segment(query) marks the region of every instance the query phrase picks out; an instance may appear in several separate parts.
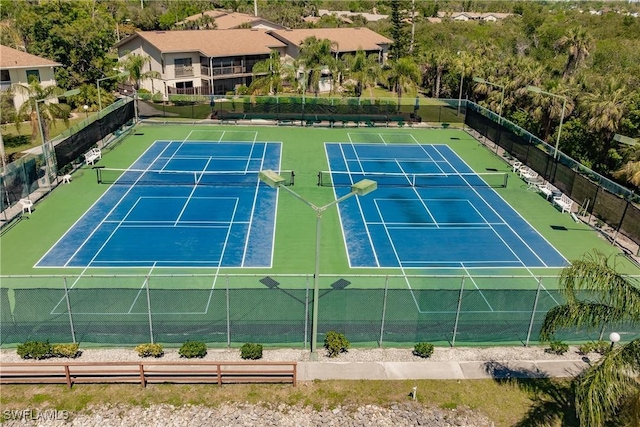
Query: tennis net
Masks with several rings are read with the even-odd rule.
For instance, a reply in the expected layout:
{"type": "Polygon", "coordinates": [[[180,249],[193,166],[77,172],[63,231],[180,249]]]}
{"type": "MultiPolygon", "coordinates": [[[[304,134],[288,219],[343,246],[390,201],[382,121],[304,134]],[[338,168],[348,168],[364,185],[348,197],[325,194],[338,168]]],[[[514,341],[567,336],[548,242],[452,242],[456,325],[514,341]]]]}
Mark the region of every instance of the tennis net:
{"type": "MultiPolygon", "coordinates": [[[[259,171],[192,171],[170,170],[128,169],[123,169],[100,167],[95,167],[98,184],[116,184],[150,186],[167,186],[171,185],[184,186],[204,185],[217,186],[256,186],[259,182],[259,171]]],[[[290,186],[294,184],[295,173],[291,170],[285,170],[278,173],[285,178],[285,185],[290,186]]]]}
{"type": "Polygon", "coordinates": [[[349,187],[354,183],[362,179],[370,179],[376,181],[379,186],[404,187],[479,187],[502,188],[507,187],[508,178],[508,174],[504,172],[466,173],[431,173],[427,174],[397,173],[371,172],[360,172],[320,171],[318,174],[318,185],[332,187],[349,187]]]}

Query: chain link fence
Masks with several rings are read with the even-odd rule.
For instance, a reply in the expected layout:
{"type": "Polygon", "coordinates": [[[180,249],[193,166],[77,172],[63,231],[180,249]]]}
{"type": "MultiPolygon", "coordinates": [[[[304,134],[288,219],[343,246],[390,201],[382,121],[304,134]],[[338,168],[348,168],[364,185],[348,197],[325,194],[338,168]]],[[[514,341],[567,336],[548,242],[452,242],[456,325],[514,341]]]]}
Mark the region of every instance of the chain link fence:
{"type": "MultiPolygon", "coordinates": [[[[2,345],[13,344],[33,340],[128,345],[150,342],[179,344],[192,339],[222,347],[238,345],[247,342],[307,348],[311,337],[313,297],[312,276],[290,275],[262,277],[246,275],[228,276],[204,275],[168,275],[138,276],[67,276],[3,277],[4,288],[0,288],[0,313],[2,345]]],[[[497,276],[485,276],[496,288],[480,290],[472,277],[449,277],[442,288],[425,288],[421,283],[437,281],[435,276],[320,276],[318,318],[318,340],[322,342],[327,331],[334,330],[344,334],[353,344],[370,347],[407,346],[424,341],[451,345],[535,343],[545,314],[551,308],[564,302],[561,293],[546,287],[544,282],[555,283],[556,277],[528,277],[526,288],[516,289],[505,287],[512,278],[497,276]],[[356,287],[366,283],[370,288],[356,287]]],[[[568,331],[558,336],[565,340],[596,340],[606,331],[568,331]]],[[[607,325],[607,330],[614,330],[629,339],[640,335],[627,325],[607,325]]]]}

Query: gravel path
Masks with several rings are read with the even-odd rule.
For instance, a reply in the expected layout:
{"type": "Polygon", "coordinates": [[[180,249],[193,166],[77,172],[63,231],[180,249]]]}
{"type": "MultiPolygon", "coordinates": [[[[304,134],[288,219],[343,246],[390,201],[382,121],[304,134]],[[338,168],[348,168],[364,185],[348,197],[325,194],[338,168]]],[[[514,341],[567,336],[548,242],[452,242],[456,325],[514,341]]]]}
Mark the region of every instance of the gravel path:
{"type": "MultiPolygon", "coordinates": [[[[461,347],[451,348],[437,347],[428,361],[504,361],[527,360],[580,360],[583,356],[578,354],[577,347],[570,347],[570,350],[562,356],[546,353],[543,347],[488,347],[484,348],[468,347],[461,347]]],[[[426,360],[412,354],[412,349],[382,348],[384,349],[352,349],[336,358],[328,358],[322,348],[318,350],[319,357],[318,362],[401,362],[422,361],[426,360]]],[[[81,348],[82,354],[78,361],[87,362],[128,361],[140,361],[139,357],[133,348],[85,349],[81,348]]],[[[262,361],[309,361],[309,351],[298,349],[274,349],[264,348],[262,361]]],[[[208,349],[207,355],[201,360],[208,361],[242,361],[239,349],[208,349]]],[[[0,362],[25,362],[38,363],[38,361],[20,359],[15,350],[0,350],[0,362]]],[[[161,361],[181,361],[177,348],[166,349],[161,361]]],[[[594,354],[588,356],[593,360],[594,354]]]]}
{"type": "MultiPolygon", "coordinates": [[[[34,412],[27,416],[6,417],[5,426],[68,426],[97,427],[134,426],[138,427],[165,426],[223,426],[227,427],[262,426],[302,427],[307,426],[360,426],[383,427],[423,426],[442,427],[456,426],[477,427],[493,426],[492,422],[482,413],[462,408],[455,410],[425,407],[417,402],[404,402],[385,407],[370,405],[359,407],[341,407],[329,410],[316,410],[309,407],[278,405],[223,404],[214,408],[201,406],[190,406],[152,405],[148,407],[113,406],[108,404],[90,407],[80,413],[75,413],[67,419],[43,420],[41,413],[34,412]]],[[[577,360],[582,357],[574,347],[562,356],[545,353],[543,347],[508,347],[464,348],[437,348],[429,361],[495,361],[536,360],[577,360]]],[[[335,359],[329,359],[321,350],[318,363],[338,362],[425,361],[412,355],[411,349],[390,349],[352,349],[335,359]]],[[[88,362],[111,361],[140,361],[139,355],[131,348],[125,349],[85,349],[78,361],[88,362]]],[[[309,361],[309,351],[294,349],[264,349],[263,361],[309,361]]],[[[241,361],[239,349],[209,349],[204,361],[241,361]]],[[[5,363],[22,361],[14,350],[1,350],[0,361],[5,363]]],[[[162,361],[181,360],[177,349],[166,349],[162,361]]],[[[57,414],[59,418],[66,418],[66,414],[57,414]]],[[[596,359],[591,353],[589,358],[596,359]]]]}

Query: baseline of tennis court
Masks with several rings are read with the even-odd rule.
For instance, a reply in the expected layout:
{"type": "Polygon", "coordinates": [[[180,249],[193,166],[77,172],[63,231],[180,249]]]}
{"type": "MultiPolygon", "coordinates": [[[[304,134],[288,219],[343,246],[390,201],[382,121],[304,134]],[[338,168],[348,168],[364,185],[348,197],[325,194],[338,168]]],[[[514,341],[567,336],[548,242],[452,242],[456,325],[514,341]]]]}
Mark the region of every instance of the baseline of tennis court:
{"type": "MultiPolygon", "coordinates": [[[[221,139],[203,143],[200,135],[195,139],[180,141],[157,141],[126,171],[97,170],[98,179],[113,184],[106,192],[39,261],[35,267],[215,267],[270,267],[272,259],[272,247],[276,210],[276,193],[258,183],[258,171],[264,169],[280,170],[281,144],[272,142],[221,142],[225,132],[219,133],[221,139]]],[[[255,131],[246,137],[255,139],[255,131]]]]}
{"type": "Polygon", "coordinates": [[[325,147],[330,167],[330,174],[336,198],[348,193],[350,185],[366,177],[378,181],[378,190],[364,197],[348,199],[338,206],[349,260],[351,267],[399,267],[403,269],[421,269],[450,267],[467,268],[562,267],[568,265],[567,260],[505,201],[493,187],[492,180],[476,173],[446,145],[403,144],[327,143],[325,147]]]}

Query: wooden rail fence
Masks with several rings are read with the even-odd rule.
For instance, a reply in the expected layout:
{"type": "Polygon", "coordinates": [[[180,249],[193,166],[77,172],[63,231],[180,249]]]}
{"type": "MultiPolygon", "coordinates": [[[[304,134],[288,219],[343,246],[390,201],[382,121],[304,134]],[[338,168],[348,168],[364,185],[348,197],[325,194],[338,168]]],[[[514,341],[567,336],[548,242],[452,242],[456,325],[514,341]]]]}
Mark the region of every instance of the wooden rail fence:
{"type": "Polygon", "coordinates": [[[76,362],[58,363],[54,362],[20,363],[0,363],[0,384],[66,384],[71,388],[73,384],[88,383],[140,383],[144,388],[147,384],[160,383],[214,383],[218,385],[236,383],[290,383],[295,387],[297,382],[297,362],[208,362],[204,361],[190,362],[166,362],[152,361],[150,362],[76,362]]]}

